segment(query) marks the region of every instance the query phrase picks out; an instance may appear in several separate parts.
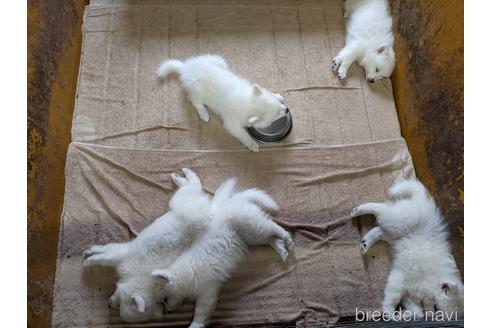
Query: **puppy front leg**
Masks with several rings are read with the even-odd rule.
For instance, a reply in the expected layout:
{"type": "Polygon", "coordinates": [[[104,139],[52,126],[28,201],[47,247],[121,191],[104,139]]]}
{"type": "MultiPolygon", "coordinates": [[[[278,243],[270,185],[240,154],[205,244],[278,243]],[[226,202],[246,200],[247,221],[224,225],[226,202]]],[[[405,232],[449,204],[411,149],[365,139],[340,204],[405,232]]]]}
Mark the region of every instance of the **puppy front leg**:
{"type": "Polygon", "coordinates": [[[377,217],[379,214],[383,212],[387,205],[383,203],[365,203],[354,208],[351,213],[351,218],[356,217],[364,215],[369,214],[373,215],[377,217]]]}
{"type": "Polygon", "coordinates": [[[206,108],[205,108],[204,104],[200,101],[199,97],[194,97],[196,96],[189,95],[189,99],[196,111],[201,120],[202,120],[205,122],[209,122],[209,115],[206,108]]]}
{"type": "Polygon", "coordinates": [[[351,45],[347,45],[342,49],[336,57],[332,60],[331,67],[333,71],[338,73],[338,79],[345,79],[347,75],[348,71],[350,67],[357,57],[357,51],[355,46],[351,45]]]}
{"type": "Polygon", "coordinates": [[[85,266],[95,265],[110,266],[117,266],[124,258],[128,254],[129,250],[129,243],[111,243],[106,245],[94,245],[83,252],[84,259],[83,264],[85,266]]]}
{"type": "Polygon", "coordinates": [[[114,292],[109,299],[108,306],[113,309],[117,309],[119,308],[120,300],[120,296],[118,286],[114,292]]]}
{"type": "Polygon", "coordinates": [[[251,137],[243,126],[234,122],[228,121],[224,121],[224,127],[230,134],[236,138],[242,143],[249,149],[254,152],[258,152],[259,150],[259,146],[257,142],[251,137]]]}
{"type": "Polygon", "coordinates": [[[165,301],[166,309],[167,311],[172,312],[176,310],[179,307],[183,300],[182,299],[182,298],[175,296],[168,296],[166,302],[165,301]]]}
{"type": "Polygon", "coordinates": [[[204,328],[208,323],[212,314],[215,309],[218,297],[219,288],[215,287],[212,287],[204,293],[198,296],[195,306],[193,321],[189,327],[190,328],[204,328]]]}
{"type": "Polygon", "coordinates": [[[366,254],[366,253],[373,244],[382,239],[384,234],[383,230],[379,227],[375,227],[365,234],[359,245],[360,250],[362,254],[366,254]]]}

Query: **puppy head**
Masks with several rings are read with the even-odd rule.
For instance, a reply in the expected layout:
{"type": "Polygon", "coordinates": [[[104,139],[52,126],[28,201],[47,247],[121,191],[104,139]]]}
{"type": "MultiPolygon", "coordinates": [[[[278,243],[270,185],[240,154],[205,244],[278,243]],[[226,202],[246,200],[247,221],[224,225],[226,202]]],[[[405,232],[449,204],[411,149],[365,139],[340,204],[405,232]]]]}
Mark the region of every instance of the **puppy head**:
{"type": "Polygon", "coordinates": [[[371,83],[383,78],[389,78],[394,70],[395,64],[395,57],[394,52],[392,48],[389,44],[381,44],[376,48],[368,50],[361,63],[365,70],[366,80],[371,83]]]}
{"type": "Polygon", "coordinates": [[[155,318],[161,318],[163,315],[163,304],[156,302],[152,292],[147,290],[131,288],[118,283],[119,297],[120,298],[119,309],[121,318],[126,322],[137,322],[146,321],[155,318]]]}
{"type": "Polygon", "coordinates": [[[283,103],[283,98],[281,95],[273,93],[254,83],[252,92],[253,96],[252,100],[253,106],[252,115],[248,119],[248,126],[252,126],[259,129],[265,128],[270,125],[276,120],[286,115],[288,108],[283,103]]]}
{"type": "Polygon", "coordinates": [[[447,279],[440,284],[435,300],[437,310],[444,311],[449,315],[447,316],[455,315],[457,310],[457,317],[459,318],[463,317],[464,305],[464,287],[460,280],[457,281],[452,279],[447,279]]]}

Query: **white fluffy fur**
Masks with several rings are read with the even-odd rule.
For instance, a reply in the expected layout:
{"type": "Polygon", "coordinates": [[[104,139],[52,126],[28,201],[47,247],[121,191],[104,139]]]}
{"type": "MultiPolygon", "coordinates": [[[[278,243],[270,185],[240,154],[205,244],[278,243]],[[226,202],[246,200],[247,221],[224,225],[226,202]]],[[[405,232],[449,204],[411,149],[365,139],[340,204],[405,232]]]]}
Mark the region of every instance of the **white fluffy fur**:
{"type": "Polygon", "coordinates": [[[219,292],[222,285],[230,276],[241,260],[246,256],[249,245],[258,245],[265,244],[269,245],[277,251],[283,260],[287,258],[288,252],[293,246],[292,239],[287,232],[271,220],[266,213],[261,210],[259,206],[271,209],[277,209],[276,205],[270,197],[263,192],[256,190],[248,190],[234,194],[235,179],[230,179],[219,188],[212,202],[211,210],[213,218],[207,232],[167,269],[155,270],[152,274],[162,285],[162,297],[166,297],[168,301],[167,305],[172,308],[180,304],[183,299],[188,299],[196,301],[193,321],[189,328],[204,328],[215,308],[219,292]]]}
{"type": "Polygon", "coordinates": [[[190,58],[183,62],[173,59],[163,62],[157,72],[159,78],[164,78],[173,72],[177,73],[190,101],[203,121],[208,122],[209,118],[207,107],[221,117],[225,129],[252,151],[259,151],[259,145],[248,133],[245,128],[252,126],[259,128],[265,128],[278,119],[286,115],[287,107],[282,103],[283,99],[280,95],[271,92],[236,75],[230,71],[223,58],[217,55],[204,55],[190,58]]]}
{"type": "Polygon", "coordinates": [[[423,317],[424,311],[432,311],[436,308],[441,311],[446,311],[450,315],[457,312],[459,317],[463,315],[463,307],[464,287],[447,239],[447,229],[439,210],[423,185],[417,180],[402,180],[397,181],[389,190],[388,194],[392,200],[385,203],[367,203],[354,208],[352,212],[353,217],[368,214],[374,215],[379,225],[368,232],[360,243],[360,248],[364,255],[372,245],[379,240],[387,241],[391,247],[393,259],[392,267],[387,280],[383,305],[383,312],[392,313],[400,301],[407,310],[412,312],[418,317],[423,317]]]}
{"type": "MultiPolygon", "coordinates": [[[[193,171],[183,168],[184,177],[172,172],[171,177],[179,189],[169,202],[170,211],[146,227],[132,242],[90,246],[84,253],[84,266],[99,265],[115,267],[118,275],[117,287],[109,302],[112,308],[119,308],[121,318],[128,322],[143,321],[161,317],[164,311],[160,279],[156,280],[151,274],[170,267],[178,267],[192,256],[196,256],[213,267],[227,271],[227,277],[246,250],[246,245],[270,245],[285,260],[292,245],[292,239],[288,233],[272,221],[256,204],[271,211],[279,210],[276,204],[263,190],[250,189],[232,196],[235,180],[228,180],[217,192],[212,201],[202,189],[201,182],[193,171]],[[222,246],[227,247],[222,251],[227,254],[224,258],[211,256],[207,261],[207,252],[216,247],[219,253],[222,246]],[[228,253],[231,249],[226,246],[230,244],[239,255],[235,257],[228,253]],[[223,222],[226,226],[237,231],[235,236],[227,227],[219,227],[223,222]],[[223,241],[213,245],[211,239],[223,241]],[[238,234],[245,237],[235,239],[238,234]],[[231,218],[226,223],[225,217],[231,218]],[[221,264],[214,265],[214,260],[221,264]]],[[[186,296],[193,299],[183,291],[183,297],[170,297],[166,305],[167,309],[176,308],[182,298],[186,296]]],[[[203,311],[198,305],[202,303],[197,300],[198,321],[206,322],[213,310],[213,306],[205,316],[199,316],[203,311]]],[[[194,278],[201,282],[213,276],[204,269],[203,276],[198,275],[194,278]]],[[[190,263],[189,267],[181,267],[185,272],[193,267],[190,263]]]]}
{"type": "Polygon", "coordinates": [[[389,14],[386,0],[346,0],[344,4],[346,23],[346,37],[345,46],[332,61],[332,70],[338,73],[339,79],[345,79],[348,71],[353,62],[356,61],[365,69],[366,80],[371,83],[379,79],[390,77],[395,67],[395,57],[393,49],[394,37],[392,31],[392,20],[389,14]]]}
{"type": "Polygon", "coordinates": [[[210,221],[210,198],[203,192],[200,180],[191,170],[184,168],[185,178],[173,173],[171,177],[179,189],[170,200],[170,210],[147,227],[133,240],[127,243],[113,243],[105,245],[95,245],[87,249],[84,253],[84,266],[94,265],[115,266],[119,278],[116,291],[110,298],[110,307],[119,308],[122,319],[128,322],[142,321],[162,316],[163,307],[153,293],[155,282],[150,276],[151,272],[157,268],[167,267],[187,249],[198,236],[206,230],[210,221]]]}

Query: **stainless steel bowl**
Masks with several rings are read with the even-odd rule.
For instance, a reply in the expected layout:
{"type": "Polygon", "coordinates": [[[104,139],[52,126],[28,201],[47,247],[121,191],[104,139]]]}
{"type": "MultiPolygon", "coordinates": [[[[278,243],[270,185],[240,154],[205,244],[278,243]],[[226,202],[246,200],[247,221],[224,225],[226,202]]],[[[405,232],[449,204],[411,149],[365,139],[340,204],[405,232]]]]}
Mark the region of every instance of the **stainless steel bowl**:
{"type": "Polygon", "coordinates": [[[258,141],[264,143],[274,143],[279,142],[287,136],[292,128],[292,117],[289,110],[285,116],[275,121],[269,126],[265,128],[261,129],[257,129],[253,127],[246,128],[251,136],[258,141]]]}

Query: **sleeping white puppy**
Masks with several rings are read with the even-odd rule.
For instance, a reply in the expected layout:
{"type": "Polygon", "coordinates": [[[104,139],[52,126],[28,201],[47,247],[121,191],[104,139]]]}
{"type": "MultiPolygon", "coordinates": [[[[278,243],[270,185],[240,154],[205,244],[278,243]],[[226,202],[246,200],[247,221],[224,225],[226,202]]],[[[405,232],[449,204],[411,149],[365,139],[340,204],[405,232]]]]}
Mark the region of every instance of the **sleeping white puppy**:
{"type": "Polygon", "coordinates": [[[110,299],[110,307],[115,308],[119,307],[121,319],[128,322],[142,321],[161,317],[163,313],[163,306],[154,294],[154,281],[150,276],[151,272],[157,268],[167,267],[205,231],[210,221],[210,198],[202,189],[201,182],[194,172],[184,167],[183,171],[185,178],[172,172],[171,177],[178,189],[171,199],[169,204],[170,210],[147,227],[131,242],[123,243],[113,243],[105,245],[95,245],[87,249],[84,253],[84,266],[99,265],[115,267],[118,275],[117,289],[110,299]]]}
{"type": "Polygon", "coordinates": [[[206,122],[210,121],[207,107],[221,117],[225,129],[252,151],[259,151],[259,145],[246,131],[246,127],[264,128],[272,124],[276,120],[286,115],[287,107],[282,103],[283,99],[279,94],[275,94],[232,73],[222,57],[215,55],[203,55],[182,61],[171,59],[163,62],[158,70],[158,78],[164,78],[173,72],[177,73],[190,101],[201,119],[206,122]]]}
{"type": "Polygon", "coordinates": [[[213,219],[207,232],[203,235],[167,269],[155,270],[151,275],[162,284],[162,296],[167,298],[167,307],[173,308],[179,305],[183,299],[196,300],[193,321],[189,328],[202,328],[207,325],[216,305],[220,288],[238,266],[240,261],[244,259],[248,250],[248,245],[254,245],[267,244],[274,248],[284,260],[288,257],[288,252],[293,246],[292,239],[286,231],[271,220],[266,213],[261,210],[259,206],[276,210],[276,205],[269,196],[259,190],[249,190],[233,194],[235,179],[229,179],[218,189],[212,203],[212,211],[213,219]]]}
{"type": "Polygon", "coordinates": [[[399,180],[389,189],[388,193],[392,200],[385,203],[367,203],[354,208],[352,212],[352,217],[368,214],[374,215],[379,225],[368,232],[360,243],[360,248],[364,255],[372,245],[379,240],[387,241],[391,247],[393,261],[391,270],[389,274],[384,294],[383,310],[386,315],[393,316],[396,306],[401,302],[405,309],[413,313],[415,317],[424,317],[424,312],[437,310],[445,312],[450,317],[463,317],[464,286],[447,240],[447,229],[439,210],[423,185],[418,180],[399,180]]]}
{"type": "Polygon", "coordinates": [[[356,61],[364,68],[367,81],[371,83],[382,78],[389,78],[394,70],[395,64],[395,55],[393,49],[394,36],[392,30],[392,19],[388,11],[388,5],[386,0],[345,0],[344,7],[346,20],[346,35],[345,46],[332,61],[331,67],[333,71],[337,72],[340,79],[345,79],[349,69],[353,62],[356,61]]]}

